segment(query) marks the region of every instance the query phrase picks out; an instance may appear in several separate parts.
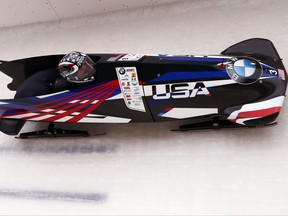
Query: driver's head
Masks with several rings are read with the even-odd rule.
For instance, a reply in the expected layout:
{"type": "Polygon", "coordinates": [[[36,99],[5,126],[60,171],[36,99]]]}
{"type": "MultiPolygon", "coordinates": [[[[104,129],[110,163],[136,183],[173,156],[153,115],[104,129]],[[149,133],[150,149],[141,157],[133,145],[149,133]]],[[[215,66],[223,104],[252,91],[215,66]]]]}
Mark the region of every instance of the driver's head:
{"type": "Polygon", "coordinates": [[[90,82],[94,80],[94,75],[96,71],[94,67],[94,63],[92,59],[87,55],[83,53],[79,52],[71,52],[64,56],[59,63],[57,68],[62,76],[70,82],[75,83],[85,83],[90,82]]]}

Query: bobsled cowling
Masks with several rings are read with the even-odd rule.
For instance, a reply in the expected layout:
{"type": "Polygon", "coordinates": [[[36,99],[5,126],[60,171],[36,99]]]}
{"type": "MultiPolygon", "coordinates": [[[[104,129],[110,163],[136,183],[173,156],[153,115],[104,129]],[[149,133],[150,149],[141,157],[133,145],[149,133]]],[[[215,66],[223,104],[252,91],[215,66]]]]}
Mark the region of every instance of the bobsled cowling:
{"type": "Polygon", "coordinates": [[[205,56],[193,55],[178,56],[172,55],[103,54],[88,54],[95,63],[95,80],[84,85],[74,84],[76,85],[67,84],[55,69],[63,55],[42,56],[12,61],[1,61],[0,70],[14,80],[8,85],[8,89],[16,91],[16,97],[12,99],[0,100],[0,130],[7,134],[18,134],[22,127],[24,122],[28,121],[76,123],[119,123],[142,122],[158,122],[176,120],[189,120],[192,124],[202,122],[229,122],[229,125],[258,126],[263,126],[274,122],[280,111],[284,100],[287,84],[287,74],[280,57],[271,41],[264,39],[256,38],[243,41],[228,48],[219,55],[209,55],[205,56]],[[37,76],[42,78],[37,82],[37,76]],[[34,86],[39,83],[39,88],[34,86]]]}

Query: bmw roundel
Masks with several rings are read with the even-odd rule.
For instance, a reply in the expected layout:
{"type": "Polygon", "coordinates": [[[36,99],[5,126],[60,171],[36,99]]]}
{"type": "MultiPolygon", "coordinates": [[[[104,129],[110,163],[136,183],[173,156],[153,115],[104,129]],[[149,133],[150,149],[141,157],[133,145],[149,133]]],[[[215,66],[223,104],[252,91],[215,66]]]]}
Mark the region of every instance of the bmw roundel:
{"type": "Polygon", "coordinates": [[[124,75],[126,71],[125,68],[120,68],[119,70],[119,74],[124,75]]]}
{"type": "Polygon", "coordinates": [[[229,59],[226,65],[226,69],[231,79],[232,79],[241,84],[251,84],[255,82],[261,77],[262,73],[262,68],[259,62],[256,60],[252,58],[246,57],[234,57],[230,59],[229,59]]]}

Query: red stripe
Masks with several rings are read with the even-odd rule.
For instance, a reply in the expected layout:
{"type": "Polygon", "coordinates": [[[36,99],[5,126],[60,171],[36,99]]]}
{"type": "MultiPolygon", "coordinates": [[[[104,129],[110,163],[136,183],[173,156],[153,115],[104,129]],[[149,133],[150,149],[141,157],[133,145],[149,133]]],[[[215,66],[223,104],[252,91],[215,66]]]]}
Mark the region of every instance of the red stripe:
{"type": "MultiPolygon", "coordinates": [[[[34,105],[30,105],[22,108],[20,108],[28,111],[26,111],[20,112],[16,114],[8,114],[4,116],[10,116],[23,114],[31,112],[41,112],[41,109],[42,111],[44,106],[46,108],[44,109],[53,108],[59,106],[63,105],[61,104],[65,104],[69,103],[69,100],[70,98],[74,100],[75,98],[72,97],[76,97],[80,94],[78,93],[74,94],[73,94],[64,98],[61,98],[56,100],[43,103],[34,105]],[[29,110],[32,108],[37,108],[35,107],[39,107],[38,109],[34,110],[29,110]],[[61,102],[62,100],[62,103],[58,103],[56,102],[61,102]],[[64,100],[65,98],[65,102],[64,100]],[[49,105],[51,106],[48,106],[49,105]]],[[[88,90],[89,91],[91,91],[95,88],[90,88],[92,89],[85,90],[83,95],[87,95],[88,90]]],[[[82,94],[82,92],[79,93],[82,94]]]]}
{"type": "Polygon", "coordinates": [[[105,96],[106,97],[104,97],[95,104],[94,104],[84,111],[80,114],[68,120],[67,122],[77,122],[86,116],[94,110],[104,102],[118,87],[119,86],[114,86],[114,88],[111,88],[110,92],[107,92],[105,96]]]}
{"type": "MultiPolygon", "coordinates": [[[[95,92],[100,92],[100,90],[106,90],[107,86],[109,86],[109,83],[104,83],[104,84],[90,88],[80,92],[74,93],[64,98],[63,97],[56,100],[51,101],[39,104],[27,106],[20,109],[28,110],[27,111],[20,112],[16,114],[6,114],[5,117],[7,116],[11,116],[29,113],[34,112],[40,112],[44,109],[49,109],[57,107],[59,107],[59,109],[57,110],[70,108],[70,107],[76,105],[74,104],[69,104],[68,106],[64,106],[62,105],[66,105],[70,102],[74,100],[88,99],[86,98],[91,95],[95,97],[95,92]],[[37,108],[35,107],[39,107],[38,109],[34,110],[29,110],[29,109],[33,108],[37,108]]],[[[45,113],[48,114],[48,113],[49,112],[45,113]]]]}
{"type": "Polygon", "coordinates": [[[167,112],[173,109],[172,107],[168,107],[163,110],[167,112]]]}
{"type": "MultiPolygon", "coordinates": [[[[84,106],[85,104],[85,106],[89,104],[89,101],[88,101],[85,103],[81,104],[82,101],[93,99],[95,100],[96,97],[96,100],[98,95],[100,96],[104,92],[106,91],[103,91],[99,92],[92,92],[88,94],[83,95],[81,98],[73,98],[73,100],[61,103],[62,104],[55,104],[52,106],[45,107],[45,109],[49,109],[57,107],[59,108],[55,109],[52,111],[39,114],[35,114],[34,116],[25,117],[24,119],[28,120],[34,118],[42,116],[49,114],[54,114],[59,111],[62,110],[66,111],[65,110],[75,107],[79,107],[81,106],[77,106],[80,104],[84,106]],[[73,101],[74,100],[79,100],[79,101],[75,103],[69,103],[73,101]],[[99,93],[102,93],[100,95],[99,94],[99,93]]],[[[106,88],[102,90],[105,90],[109,88],[107,86],[106,88]]],[[[43,109],[39,110],[42,111],[43,109]]],[[[34,110],[33,112],[35,112],[34,110]]]]}
{"type": "Polygon", "coordinates": [[[282,107],[272,107],[274,108],[261,109],[263,110],[248,111],[239,113],[239,116],[238,114],[237,119],[242,118],[248,118],[263,117],[268,116],[275,113],[280,112],[281,108],[282,107]]]}
{"type": "MultiPolygon", "coordinates": [[[[102,103],[105,99],[109,97],[119,86],[117,81],[112,81],[108,83],[107,82],[107,86],[110,86],[108,92],[102,91],[99,96],[100,96],[101,100],[92,106],[91,106],[81,113],[80,115],[81,116],[83,115],[82,113],[87,113],[85,116],[93,110],[102,103]],[[92,109],[93,107],[94,109],[92,109]],[[105,97],[102,97],[103,96],[105,97]]],[[[41,121],[51,122],[55,121],[71,114],[80,110],[84,108],[96,99],[98,98],[94,98],[93,101],[89,101],[65,112],[66,113],[59,114],[56,116],[45,119],[44,119],[41,121]]],[[[75,117],[69,120],[69,122],[77,122],[71,120],[74,119],[78,116],[75,117]]],[[[83,118],[84,116],[82,117],[83,118]]]]}
{"type": "MultiPolygon", "coordinates": [[[[56,100],[51,101],[35,105],[37,106],[35,107],[40,106],[38,107],[43,106],[45,106],[49,104],[55,104],[55,103],[59,104],[58,102],[68,103],[66,102],[70,99],[71,99],[75,100],[76,97],[76,99],[80,96],[82,96],[82,97],[86,95],[90,92],[97,90],[99,90],[105,87],[105,84],[101,84],[103,85],[96,86],[92,88],[87,89],[79,92],[71,93],[71,95],[67,96],[64,98],[63,97],[56,100]],[[64,102],[62,101],[65,100],[64,102]]],[[[34,105],[30,105],[32,106],[23,107],[27,109],[29,108],[33,108],[36,106],[34,105]]]]}

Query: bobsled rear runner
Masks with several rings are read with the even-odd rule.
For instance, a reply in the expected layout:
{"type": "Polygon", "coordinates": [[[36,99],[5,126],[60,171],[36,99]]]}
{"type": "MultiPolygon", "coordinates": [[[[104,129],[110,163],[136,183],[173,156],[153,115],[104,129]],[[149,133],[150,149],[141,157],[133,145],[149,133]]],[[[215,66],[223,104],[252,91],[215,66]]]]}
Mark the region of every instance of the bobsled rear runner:
{"type": "Polygon", "coordinates": [[[99,54],[87,54],[94,62],[93,68],[96,72],[92,79],[85,83],[71,83],[64,79],[56,68],[64,55],[56,55],[35,57],[11,61],[0,61],[0,70],[13,79],[11,83],[7,85],[8,89],[15,92],[15,99],[0,99],[0,131],[10,135],[18,134],[26,121],[50,122],[51,124],[59,122],[66,123],[122,123],[145,122],[158,122],[180,120],[189,120],[190,124],[182,126],[178,129],[183,130],[228,127],[256,127],[269,125],[274,123],[281,109],[285,96],[287,81],[287,74],[281,59],[271,41],[264,39],[256,38],[243,41],[228,48],[219,55],[209,55],[205,56],[193,55],[178,56],[174,55],[99,54]]]}

